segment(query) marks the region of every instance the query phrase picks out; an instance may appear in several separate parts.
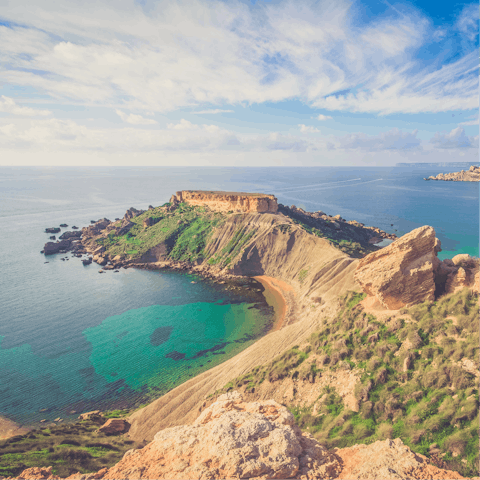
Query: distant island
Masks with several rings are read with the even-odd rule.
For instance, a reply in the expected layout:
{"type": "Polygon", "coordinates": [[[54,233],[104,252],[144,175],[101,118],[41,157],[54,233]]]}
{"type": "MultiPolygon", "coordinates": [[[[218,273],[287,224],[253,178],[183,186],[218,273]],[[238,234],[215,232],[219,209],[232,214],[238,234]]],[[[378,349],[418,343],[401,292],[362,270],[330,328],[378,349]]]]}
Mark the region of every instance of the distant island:
{"type": "Polygon", "coordinates": [[[445,174],[441,173],[436,176],[429,176],[428,178],[424,178],[424,180],[434,180],[453,181],[476,182],[480,181],[480,166],[471,166],[468,171],[462,170],[459,172],[454,172],[445,174]]]}

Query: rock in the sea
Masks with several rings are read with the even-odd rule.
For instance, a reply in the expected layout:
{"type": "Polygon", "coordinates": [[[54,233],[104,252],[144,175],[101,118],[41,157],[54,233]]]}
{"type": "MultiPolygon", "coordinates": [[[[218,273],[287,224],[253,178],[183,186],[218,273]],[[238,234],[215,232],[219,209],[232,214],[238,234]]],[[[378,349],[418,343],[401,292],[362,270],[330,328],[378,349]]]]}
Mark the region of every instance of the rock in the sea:
{"type": "Polygon", "coordinates": [[[115,435],[120,434],[126,432],[130,428],[130,424],[126,420],[117,418],[111,418],[103,425],[98,429],[98,431],[107,435],[115,435]]]}
{"type": "Polygon", "coordinates": [[[361,259],[355,273],[355,279],[361,286],[364,292],[377,298],[386,309],[397,309],[426,301],[433,301],[435,292],[434,271],[439,262],[436,256],[436,251],[440,248],[433,228],[429,226],[424,226],[414,230],[400,238],[388,246],[361,259]]]}
{"type": "Polygon", "coordinates": [[[43,251],[45,255],[49,255],[57,253],[66,252],[71,246],[71,241],[67,239],[54,243],[55,242],[48,242],[44,245],[44,249],[43,251]]]}
{"type": "Polygon", "coordinates": [[[62,230],[60,228],[56,227],[50,227],[52,228],[47,228],[45,229],[45,233],[58,233],[62,230]]]}
{"type": "Polygon", "coordinates": [[[63,223],[64,224],[60,224],[60,227],[65,228],[69,227],[68,226],[67,224],[63,223]]]}

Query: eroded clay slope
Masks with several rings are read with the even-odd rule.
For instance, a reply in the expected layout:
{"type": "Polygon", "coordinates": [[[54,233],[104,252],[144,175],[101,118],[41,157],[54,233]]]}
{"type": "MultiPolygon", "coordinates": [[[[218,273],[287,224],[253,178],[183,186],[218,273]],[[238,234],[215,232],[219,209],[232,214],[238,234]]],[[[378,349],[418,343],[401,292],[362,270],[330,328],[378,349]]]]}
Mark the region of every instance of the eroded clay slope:
{"type": "MultiPolygon", "coordinates": [[[[332,246],[326,240],[310,235],[297,226],[289,224],[289,228],[279,228],[279,215],[262,214],[250,214],[231,218],[217,230],[208,248],[220,253],[240,228],[245,236],[254,231],[251,241],[245,244],[243,252],[227,270],[238,275],[267,275],[283,281],[292,286],[293,303],[289,309],[286,325],[281,330],[271,332],[235,357],[179,386],[129,417],[132,426],[128,434],[134,439],[151,440],[157,431],[163,428],[192,422],[199,414],[207,396],[221,388],[233,378],[271,360],[282,352],[307,338],[322,322],[323,316],[340,295],[358,287],[354,282],[353,275],[358,262],[332,246]]],[[[285,216],[280,223],[288,221],[285,216]]]]}

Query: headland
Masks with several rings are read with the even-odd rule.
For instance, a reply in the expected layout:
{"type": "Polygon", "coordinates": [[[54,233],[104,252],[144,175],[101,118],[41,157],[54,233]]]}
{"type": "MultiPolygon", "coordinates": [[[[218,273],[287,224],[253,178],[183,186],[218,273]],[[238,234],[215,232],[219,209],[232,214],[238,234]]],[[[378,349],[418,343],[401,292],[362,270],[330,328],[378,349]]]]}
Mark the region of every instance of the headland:
{"type": "Polygon", "coordinates": [[[467,170],[462,170],[459,172],[445,173],[447,174],[441,173],[436,176],[429,176],[428,178],[424,178],[424,180],[433,180],[452,181],[475,182],[480,182],[480,166],[472,166],[467,170]]]}
{"type": "MultiPolygon", "coordinates": [[[[83,229],[81,239],[73,239],[71,248],[80,256],[88,254],[106,271],[122,268],[180,269],[225,281],[230,277],[254,277],[264,285],[279,313],[277,326],[240,354],[184,383],[127,417],[129,428],[123,435],[135,443],[150,442],[145,448],[130,450],[118,464],[97,472],[94,478],[199,478],[203,476],[211,478],[370,478],[459,479],[472,474],[478,464],[478,293],[480,281],[479,260],[462,254],[442,263],[436,255],[442,249],[432,226],[419,227],[381,250],[372,243],[392,235],[337,216],[283,206],[269,199],[267,204],[245,202],[256,195],[214,192],[184,196],[183,192],[166,205],[142,211],[129,209],[122,220],[101,220],[83,229]],[[243,425],[251,433],[259,454],[255,455],[231,433],[243,425]],[[170,450],[173,439],[184,438],[183,447],[170,450]]],[[[55,478],[51,470],[36,478],[55,478]]]]}

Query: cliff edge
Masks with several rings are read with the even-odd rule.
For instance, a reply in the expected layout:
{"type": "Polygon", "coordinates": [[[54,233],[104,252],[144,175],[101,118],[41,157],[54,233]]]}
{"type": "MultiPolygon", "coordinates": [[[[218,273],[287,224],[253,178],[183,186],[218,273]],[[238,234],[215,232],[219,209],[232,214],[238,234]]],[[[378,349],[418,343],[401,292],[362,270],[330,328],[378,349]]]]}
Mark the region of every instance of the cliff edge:
{"type": "Polygon", "coordinates": [[[276,213],[278,209],[277,199],[272,195],[256,193],[234,192],[212,191],[190,190],[177,191],[171,198],[170,203],[175,204],[184,202],[190,205],[197,205],[208,206],[210,209],[221,212],[250,213],[252,212],[263,213],[276,213]]]}

